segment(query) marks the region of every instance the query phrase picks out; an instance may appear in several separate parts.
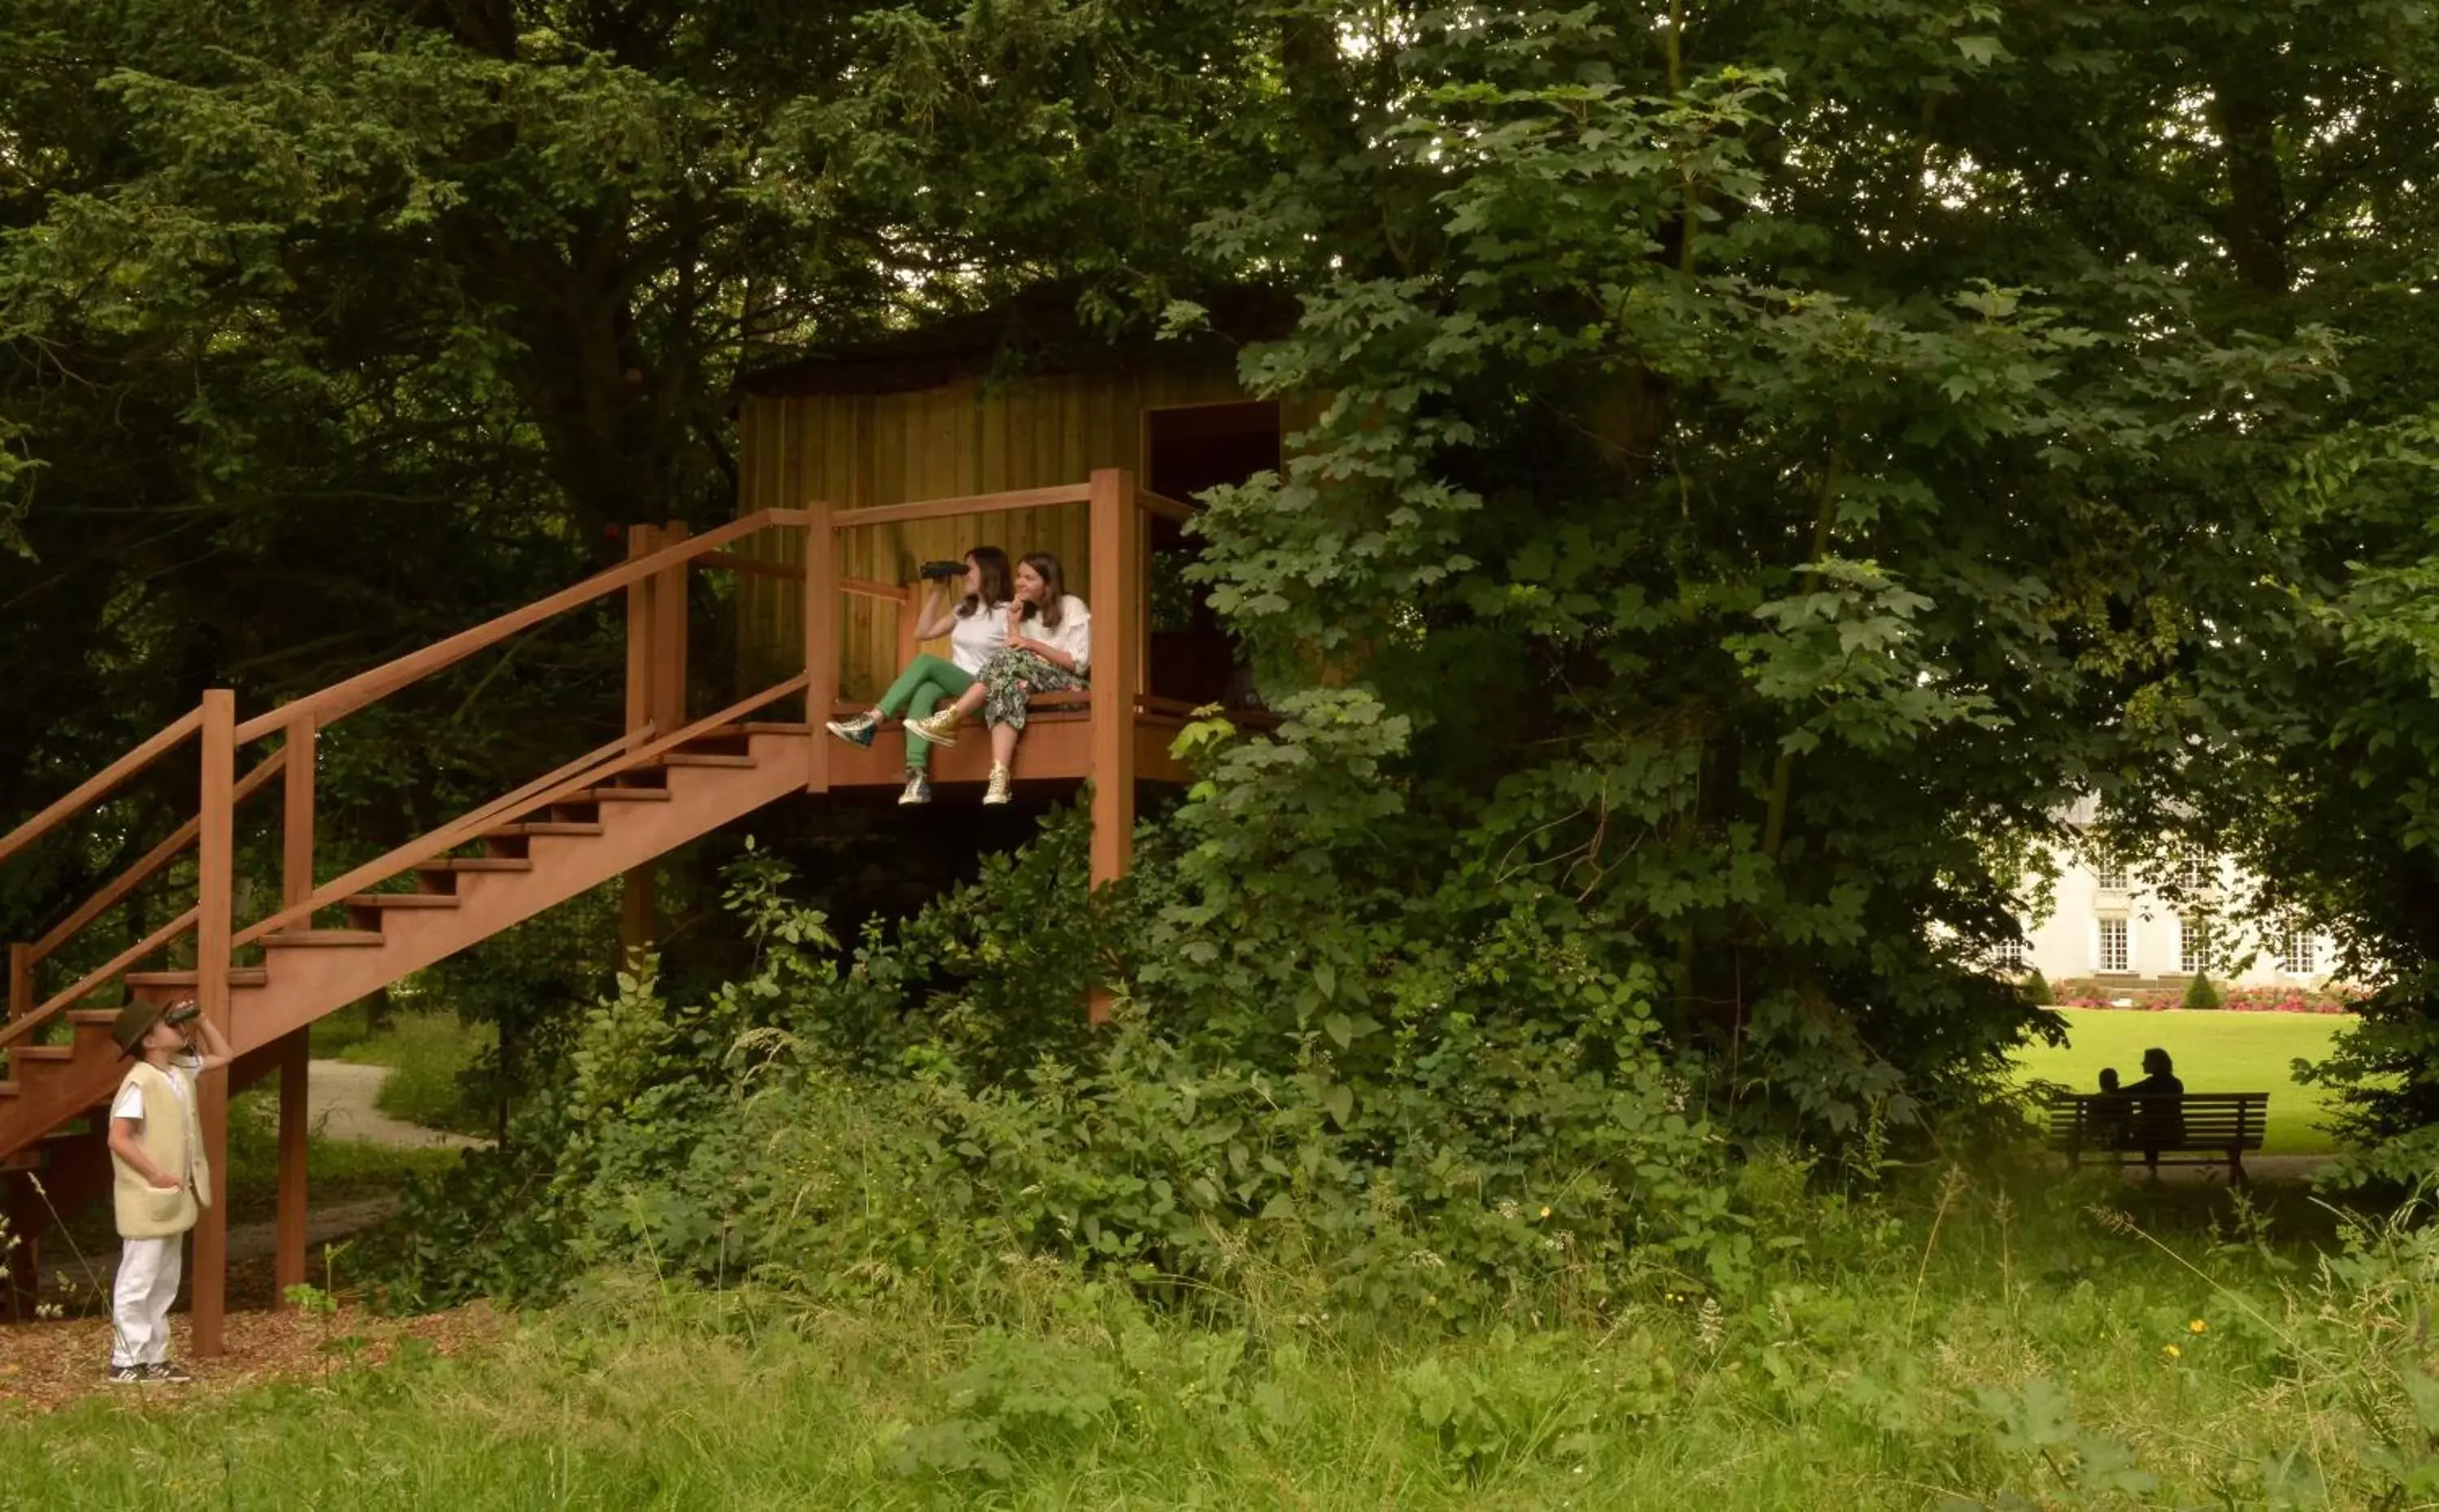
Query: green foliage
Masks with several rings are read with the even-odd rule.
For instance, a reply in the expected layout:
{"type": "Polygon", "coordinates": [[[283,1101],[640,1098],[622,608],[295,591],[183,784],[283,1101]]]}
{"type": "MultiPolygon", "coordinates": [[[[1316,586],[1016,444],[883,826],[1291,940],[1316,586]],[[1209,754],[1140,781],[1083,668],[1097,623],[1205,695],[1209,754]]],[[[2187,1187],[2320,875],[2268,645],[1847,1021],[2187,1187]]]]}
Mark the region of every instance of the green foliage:
{"type": "Polygon", "coordinates": [[[2055,1003],[2056,995],[2044,975],[2036,967],[2019,986],[2018,989],[2024,1002],[2034,1006],[2045,1006],[2055,1003]]]}
{"type": "MultiPolygon", "coordinates": [[[[1273,1001],[1263,979],[1228,975],[1216,947],[1186,963],[1181,943],[1286,926],[1269,892],[1207,933],[1181,924],[1182,901],[1150,908],[1152,867],[1132,898],[1087,907],[1082,816],[1073,811],[892,938],[873,931],[843,971],[823,919],[789,902],[778,866],[756,853],[734,872],[730,898],[761,952],[753,975],[695,999],[668,997],[652,969],[631,975],[583,1023],[564,1084],[498,1154],[470,1156],[456,1188],[418,1197],[390,1274],[400,1299],[430,1304],[505,1281],[525,1295],[593,1260],[642,1252],[704,1279],[741,1275],[826,1296],[961,1285],[1027,1256],[1056,1256],[1157,1290],[1233,1288],[1293,1256],[1347,1306],[1429,1326],[1460,1322],[1550,1292],[1589,1307],[1654,1266],[1723,1288],[1748,1284],[1759,1251],[1752,1215],[1718,1179],[1727,1150],[1699,1111],[1699,1082],[1658,1048],[1649,971],[1604,966],[1598,946],[1514,900],[1504,916],[1470,905],[1447,920],[1409,908],[1403,959],[1348,954],[1348,981],[1319,999],[1273,1001]],[[1077,961],[1170,952],[1159,1012],[1128,1011],[1114,1031],[1082,1032],[1077,961]],[[1073,942],[1066,966],[1046,962],[1026,932],[1073,942]],[[1467,934],[1435,945],[1424,928],[1467,934]],[[507,1218],[512,1191],[533,1210],[507,1218]]],[[[1388,937],[1349,906],[1348,941],[1388,937]]]]}
{"type": "Polygon", "coordinates": [[[2205,972],[2197,971],[2190,980],[2182,994],[2181,1007],[2190,1011],[2215,1010],[2221,1006],[2221,995],[2209,980],[2205,972]]]}
{"type": "MultiPolygon", "coordinates": [[[[1310,792],[1342,792],[1348,840],[1487,898],[1522,897],[1655,972],[1662,1034],[1706,1059],[1717,1112],[1829,1139],[1971,1104],[2038,1013],[1975,964],[2014,927],[2021,859],[2104,773],[2169,777],[2187,759],[2150,717],[2212,640],[2202,605],[2252,580],[2261,505],[2243,479],[2333,386],[2336,344],[2305,326],[2264,341],[2205,318],[2197,286],[2110,242],[2127,226],[2023,188],[2075,178],[2090,119],[2053,113],[2056,47],[2088,19],[2110,68],[2152,66],[2145,24],[2035,14],[1898,12],[1729,10],[1658,31],[1600,10],[1504,12],[1398,36],[1337,16],[1398,61],[1380,76],[1342,75],[1347,125],[1202,232],[1215,257],[1286,268],[1306,300],[1296,331],[1246,356],[1243,376],[1264,392],[1330,396],[1281,473],[1218,495],[1200,523],[1212,594],[1298,718],[1254,750],[1310,792]],[[1351,746],[1321,709],[1379,738],[1351,746]]],[[[1304,979],[1271,1001],[1323,990],[1309,952],[1288,956],[1304,979]]]]}

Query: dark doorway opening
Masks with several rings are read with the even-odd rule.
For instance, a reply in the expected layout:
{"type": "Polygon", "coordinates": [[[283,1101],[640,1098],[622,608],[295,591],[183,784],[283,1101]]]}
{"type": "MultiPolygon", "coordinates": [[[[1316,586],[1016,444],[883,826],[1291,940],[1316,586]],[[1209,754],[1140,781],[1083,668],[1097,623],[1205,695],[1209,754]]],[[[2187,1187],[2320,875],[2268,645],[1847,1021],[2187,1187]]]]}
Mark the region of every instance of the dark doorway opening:
{"type": "Polygon", "coordinates": [[[1199,493],[1215,487],[1242,483],[1258,471],[1274,471],[1281,466],[1282,428],[1280,406],[1274,401],[1247,401],[1149,410],[1147,415],[1147,473],[1145,487],[1167,497],[1191,504],[1199,493]]]}
{"type": "MultiPolygon", "coordinates": [[[[1194,703],[1244,706],[1252,702],[1250,685],[1237,663],[1235,647],[1208,604],[1207,589],[1187,582],[1182,573],[1198,544],[1173,522],[1155,518],[1151,523],[1151,649],[1148,684],[1151,694],[1194,703]]],[[[1283,430],[1280,407],[1276,401],[1243,401],[1147,411],[1145,488],[1188,505],[1208,489],[1243,483],[1256,473],[1282,468],[1283,430]]]]}

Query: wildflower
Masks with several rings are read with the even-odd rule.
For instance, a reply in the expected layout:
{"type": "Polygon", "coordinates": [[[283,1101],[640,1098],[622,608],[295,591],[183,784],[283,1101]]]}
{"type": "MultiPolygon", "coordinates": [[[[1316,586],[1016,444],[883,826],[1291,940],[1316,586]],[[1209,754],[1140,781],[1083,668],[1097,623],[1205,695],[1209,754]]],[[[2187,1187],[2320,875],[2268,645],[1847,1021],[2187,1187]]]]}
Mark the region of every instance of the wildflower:
{"type": "Polygon", "coordinates": [[[2165,1357],[2172,1360],[2181,1358],[2182,1350],[2174,1343],[2163,1345],[2163,1353],[2165,1357]]]}
{"type": "Polygon", "coordinates": [[[2199,1336],[2208,1331],[2208,1325],[2204,1320],[2197,1318],[2191,1321],[2188,1326],[2191,1333],[2199,1336]]]}
{"type": "Polygon", "coordinates": [[[1540,1217],[1545,1220],[1552,1216],[1552,1208],[1546,1204],[1540,1208],[1540,1217]]]}

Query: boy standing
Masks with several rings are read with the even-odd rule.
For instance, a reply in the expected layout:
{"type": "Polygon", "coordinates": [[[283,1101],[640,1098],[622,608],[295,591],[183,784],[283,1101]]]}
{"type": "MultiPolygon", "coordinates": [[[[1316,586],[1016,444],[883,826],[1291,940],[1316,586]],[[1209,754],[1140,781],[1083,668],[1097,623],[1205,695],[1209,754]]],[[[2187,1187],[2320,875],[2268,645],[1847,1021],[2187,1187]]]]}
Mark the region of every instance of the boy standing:
{"type": "Polygon", "coordinates": [[[120,1011],[112,1031],[123,1056],[136,1057],[111,1105],[109,1141],[115,1172],[115,1210],[123,1248],[112,1297],[115,1339],[108,1379],[112,1383],[185,1382],[192,1378],[168,1358],[168,1315],[181,1281],[183,1237],[211,1201],[212,1183],[201,1131],[195,1076],[227,1064],[231,1058],[224,1035],[188,1000],[172,1005],[131,1004],[120,1011]],[[200,1032],[205,1051],[198,1053],[189,1038],[200,1032]]]}

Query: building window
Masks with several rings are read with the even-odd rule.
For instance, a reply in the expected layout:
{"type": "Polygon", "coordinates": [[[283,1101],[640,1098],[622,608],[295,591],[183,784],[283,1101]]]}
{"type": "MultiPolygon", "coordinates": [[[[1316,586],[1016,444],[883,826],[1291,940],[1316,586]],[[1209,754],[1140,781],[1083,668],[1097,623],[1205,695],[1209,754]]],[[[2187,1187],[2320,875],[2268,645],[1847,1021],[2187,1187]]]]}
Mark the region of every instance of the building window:
{"type": "Polygon", "coordinates": [[[1999,943],[1995,952],[1996,964],[2000,969],[2009,972],[2021,972],[2025,964],[2025,943],[2020,938],[2009,938],[1999,943]]]}
{"type": "Polygon", "coordinates": [[[2207,918],[2188,917],[2180,920],[2180,970],[2186,974],[2206,972],[2212,967],[2211,924],[2207,918]]]}
{"type": "Polygon", "coordinates": [[[2186,853],[2181,864],[2181,880],[2184,888],[2190,892],[2202,893],[2214,890],[2217,884],[2216,859],[2204,852],[2195,851],[2186,853]]]}
{"type": "Polygon", "coordinates": [[[2127,885],[2127,871],[2123,861],[2100,861],[2094,864],[2095,885],[2103,891],[2123,891],[2127,885]]]}
{"type": "Polygon", "coordinates": [[[2309,931],[2294,930],[2286,934],[2282,955],[2282,969],[2288,973],[2309,975],[2317,972],[2317,940],[2309,931]]]}
{"type": "Polygon", "coordinates": [[[2098,970],[2105,972],[2124,972],[2129,969],[2128,921],[2121,917],[2098,919],[2098,970]]]}

